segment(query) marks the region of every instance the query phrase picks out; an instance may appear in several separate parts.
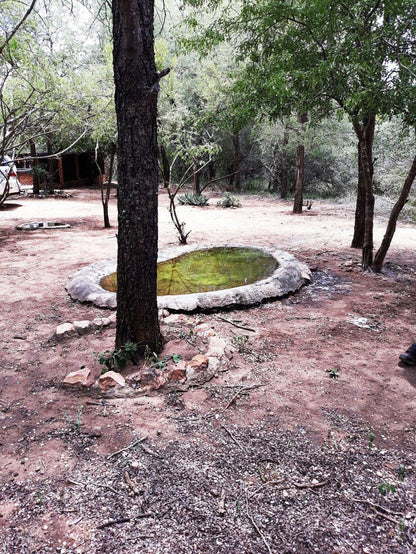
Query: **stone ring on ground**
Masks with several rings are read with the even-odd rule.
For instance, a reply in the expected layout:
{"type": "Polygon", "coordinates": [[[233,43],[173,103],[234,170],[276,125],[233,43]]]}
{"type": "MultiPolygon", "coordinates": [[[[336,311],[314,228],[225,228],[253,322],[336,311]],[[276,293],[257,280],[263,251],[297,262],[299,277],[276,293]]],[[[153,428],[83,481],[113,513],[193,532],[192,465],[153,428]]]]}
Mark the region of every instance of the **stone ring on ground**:
{"type": "MultiPolygon", "coordinates": [[[[159,252],[158,262],[162,262],[176,258],[184,254],[221,247],[226,248],[253,248],[273,257],[277,263],[277,267],[272,274],[251,284],[216,290],[186,294],[158,296],[158,307],[172,310],[190,312],[197,310],[205,310],[225,308],[233,306],[246,306],[259,304],[263,301],[283,297],[298,290],[311,279],[311,272],[307,265],[299,261],[290,253],[274,248],[256,247],[238,244],[204,244],[169,248],[159,252]]],[[[99,307],[116,309],[116,293],[108,291],[101,286],[101,280],[116,271],[116,260],[103,260],[82,268],[69,278],[66,288],[72,299],[82,302],[90,302],[99,307]]]]}

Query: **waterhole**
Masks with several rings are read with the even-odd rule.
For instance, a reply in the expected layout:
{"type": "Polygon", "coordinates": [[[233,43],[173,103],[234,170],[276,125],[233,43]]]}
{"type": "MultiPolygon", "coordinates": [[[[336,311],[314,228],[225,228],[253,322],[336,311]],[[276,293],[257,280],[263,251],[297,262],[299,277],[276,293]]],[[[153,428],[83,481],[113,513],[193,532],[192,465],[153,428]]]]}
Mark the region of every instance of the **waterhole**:
{"type": "MultiPolygon", "coordinates": [[[[158,263],[157,291],[158,296],[173,295],[180,295],[222,290],[254,283],[273,274],[278,267],[278,263],[274,256],[257,248],[244,247],[216,247],[207,249],[192,251],[168,260],[158,263]]],[[[106,291],[117,292],[117,273],[113,272],[101,279],[100,284],[106,291]]]]}

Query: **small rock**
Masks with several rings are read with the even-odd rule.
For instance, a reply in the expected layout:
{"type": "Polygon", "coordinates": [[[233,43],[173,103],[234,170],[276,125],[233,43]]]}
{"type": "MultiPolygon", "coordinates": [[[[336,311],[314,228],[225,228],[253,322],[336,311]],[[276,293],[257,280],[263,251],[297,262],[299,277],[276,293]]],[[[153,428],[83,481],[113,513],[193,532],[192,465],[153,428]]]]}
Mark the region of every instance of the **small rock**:
{"type": "Polygon", "coordinates": [[[124,387],[125,385],[125,380],[123,376],[119,373],[113,371],[109,371],[104,374],[100,376],[98,380],[98,384],[102,391],[105,391],[110,388],[117,386],[124,387]]]}
{"type": "Polygon", "coordinates": [[[207,368],[208,366],[209,360],[208,356],[203,355],[201,354],[197,354],[192,358],[188,364],[188,368],[189,367],[197,371],[201,371],[207,368]]]}
{"type": "Polygon", "coordinates": [[[168,379],[172,381],[182,381],[186,380],[186,364],[183,360],[177,364],[169,371],[168,375],[168,379]]]}
{"type": "Polygon", "coordinates": [[[225,350],[227,345],[225,341],[219,337],[217,336],[212,336],[209,340],[207,353],[205,354],[209,357],[216,357],[220,358],[220,357],[224,356],[225,350]]]}
{"type": "Polygon", "coordinates": [[[157,377],[150,383],[149,384],[150,390],[157,390],[164,386],[166,383],[166,378],[163,376],[161,375],[157,377]]]}
{"type": "Polygon", "coordinates": [[[61,340],[65,338],[73,337],[78,335],[77,331],[72,323],[63,323],[56,328],[56,332],[55,333],[56,339],[61,340]]]}
{"type": "Polygon", "coordinates": [[[153,368],[145,368],[141,371],[140,380],[141,384],[145,385],[149,385],[150,384],[156,379],[160,376],[160,373],[153,368]]]}
{"type": "Polygon", "coordinates": [[[170,315],[164,318],[164,322],[168,324],[178,323],[182,322],[186,322],[187,320],[186,316],[182,314],[170,314],[170,315]]]}
{"type": "Polygon", "coordinates": [[[83,321],[74,321],[73,323],[73,327],[74,325],[75,329],[79,335],[83,335],[88,333],[92,331],[92,326],[90,321],[86,320],[81,320],[83,321]]]}
{"type": "Polygon", "coordinates": [[[202,334],[206,332],[210,329],[209,325],[205,323],[202,323],[195,326],[194,331],[197,334],[202,334]]]}
{"type": "Polygon", "coordinates": [[[162,319],[167,317],[171,314],[170,313],[167,309],[160,309],[158,313],[159,314],[159,318],[162,319]]]}
{"type": "Polygon", "coordinates": [[[95,328],[97,329],[101,329],[102,327],[109,326],[111,322],[110,318],[95,318],[92,323],[95,328]]]}
{"type": "Polygon", "coordinates": [[[86,387],[90,386],[94,383],[94,379],[91,378],[91,369],[85,367],[79,370],[71,372],[65,377],[63,381],[63,385],[68,386],[81,386],[86,387]]]}

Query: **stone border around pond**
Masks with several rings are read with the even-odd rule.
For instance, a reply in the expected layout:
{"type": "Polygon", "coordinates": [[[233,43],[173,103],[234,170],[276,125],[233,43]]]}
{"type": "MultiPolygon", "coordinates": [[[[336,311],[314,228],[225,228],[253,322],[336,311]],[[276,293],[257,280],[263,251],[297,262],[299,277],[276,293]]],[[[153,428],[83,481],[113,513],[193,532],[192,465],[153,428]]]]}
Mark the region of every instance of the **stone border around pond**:
{"type": "MultiPolygon", "coordinates": [[[[162,262],[189,252],[217,247],[225,247],[256,248],[274,257],[280,265],[271,276],[249,285],[214,291],[182,295],[158,296],[158,307],[172,310],[190,312],[198,310],[208,310],[241,305],[245,306],[258,304],[265,300],[282,297],[298,290],[311,279],[311,272],[307,265],[299,261],[292,255],[287,252],[274,248],[256,247],[250,245],[234,244],[204,244],[169,248],[159,252],[158,262],[162,262]]],[[[82,302],[90,302],[99,307],[116,309],[116,293],[105,290],[100,284],[101,278],[116,271],[116,260],[103,260],[82,268],[69,278],[66,289],[72,299],[82,302]]]]}

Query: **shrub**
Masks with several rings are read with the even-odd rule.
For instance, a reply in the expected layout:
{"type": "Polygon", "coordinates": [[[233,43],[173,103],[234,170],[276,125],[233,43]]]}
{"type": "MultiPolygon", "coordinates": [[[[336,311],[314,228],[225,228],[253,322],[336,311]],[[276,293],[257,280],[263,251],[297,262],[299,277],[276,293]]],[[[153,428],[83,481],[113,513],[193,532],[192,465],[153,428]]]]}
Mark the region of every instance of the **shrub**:
{"type": "Polygon", "coordinates": [[[241,207],[241,203],[239,199],[233,196],[228,192],[225,192],[224,197],[217,202],[217,206],[221,206],[224,208],[234,208],[241,207]]]}
{"type": "Polygon", "coordinates": [[[207,197],[203,195],[199,195],[192,193],[185,193],[185,194],[178,197],[178,200],[181,205],[204,206],[208,205],[208,197],[207,197]]]}

